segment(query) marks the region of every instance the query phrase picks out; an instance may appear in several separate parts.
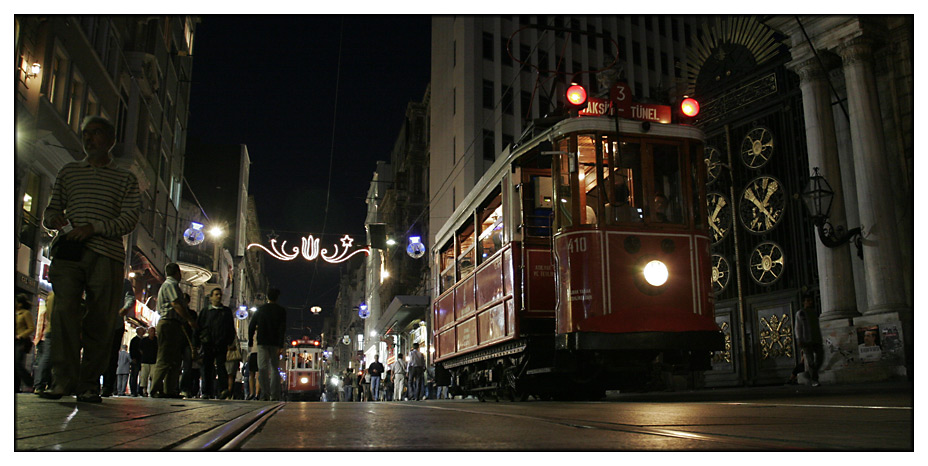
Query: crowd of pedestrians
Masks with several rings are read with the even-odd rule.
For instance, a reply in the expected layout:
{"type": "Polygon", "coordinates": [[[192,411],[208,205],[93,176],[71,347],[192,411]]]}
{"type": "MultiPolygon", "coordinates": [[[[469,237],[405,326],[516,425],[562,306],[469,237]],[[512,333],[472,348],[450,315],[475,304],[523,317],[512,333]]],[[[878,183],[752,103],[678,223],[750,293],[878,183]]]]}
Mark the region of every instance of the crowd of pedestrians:
{"type": "Polygon", "coordinates": [[[53,287],[36,319],[30,314],[35,305],[27,294],[16,295],[14,366],[16,393],[29,386],[40,397],[54,399],[75,395],[79,402],[98,403],[108,396],[125,396],[231,398],[236,391],[239,397],[253,399],[263,395],[259,387],[270,387],[264,399],[280,399],[279,378],[270,376],[279,359],[286,314],[276,302],[279,291],[269,290],[269,302],[251,320],[249,341],[257,329],[257,344],[251,347],[253,357],[238,371],[243,359],[230,309],[222,304],[222,289],[211,290],[209,305],[198,313],[190,307],[190,297],[180,290],[181,271],[176,263],[168,263],[163,272],[167,278],[158,291],[156,310],[159,318],[155,327],[138,329],[128,345],[123,344],[126,319],[136,300],[131,282],[124,277],[126,252],[123,237],[137,227],[141,209],[139,183],[133,172],[118,167],[111,152],[116,142],[116,129],[108,119],[93,115],[82,122],[80,135],[85,158],[65,165],[56,177],[42,223],[55,236],[50,246],[51,263],[47,276],[53,287]],[[26,358],[35,349],[33,371],[26,369],[26,358]],[[251,380],[247,387],[235,391],[235,380],[251,380]]]}
{"type": "Polygon", "coordinates": [[[415,342],[407,357],[397,357],[393,363],[386,367],[379,361],[379,355],[374,355],[374,360],[366,368],[358,369],[346,368],[341,374],[342,386],[341,391],[330,398],[333,402],[337,396],[338,401],[401,401],[408,400],[417,401],[427,399],[450,399],[449,388],[451,381],[451,373],[440,365],[426,367],[426,359],[419,349],[419,344],[415,342]]]}

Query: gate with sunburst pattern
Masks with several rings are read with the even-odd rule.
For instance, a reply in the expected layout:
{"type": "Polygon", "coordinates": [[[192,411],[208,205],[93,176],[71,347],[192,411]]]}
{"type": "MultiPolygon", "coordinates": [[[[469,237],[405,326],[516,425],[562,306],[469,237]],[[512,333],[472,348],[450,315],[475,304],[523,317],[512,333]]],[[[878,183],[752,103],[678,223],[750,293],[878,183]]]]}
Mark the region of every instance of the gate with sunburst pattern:
{"type": "Polygon", "coordinates": [[[712,281],[716,299],[716,319],[726,339],[726,349],[713,357],[713,370],[706,374],[707,386],[779,383],[786,379],[798,359],[792,332],[793,315],[803,292],[818,288],[813,236],[799,196],[808,177],[803,112],[798,76],[784,67],[790,58],[782,37],[753,17],[710,17],[694,34],[688,56],[688,93],[702,103],[702,110],[696,123],[707,133],[707,207],[712,238],[712,281]]]}

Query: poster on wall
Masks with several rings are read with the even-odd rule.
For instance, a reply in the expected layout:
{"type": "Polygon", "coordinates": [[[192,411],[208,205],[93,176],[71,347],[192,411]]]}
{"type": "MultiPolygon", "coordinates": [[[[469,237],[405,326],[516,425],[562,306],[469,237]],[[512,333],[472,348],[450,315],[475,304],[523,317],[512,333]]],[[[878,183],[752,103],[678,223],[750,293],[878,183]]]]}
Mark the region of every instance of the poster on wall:
{"type": "Polygon", "coordinates": [[[884,361],[902,364],[904,363],[904,347],[901,334],[898,323],[880,324],[880,340],[882,352],[882,358],[884,361]]]}
{"type": "Polygon", "coordinates": [[[861,362],[876,362],[880,360],[882,356],[882,350],[880,344],[880,332],[878,326],[869,326],[865,327],[856,327],[858,346],[858,354],[861,362]]]}
{"type": "Polygon", "coordinates": [[[837,369],[847,367],[853,364],[857,363],[857,338],[853,328],[847,327],[842,327],[826,330],[823,334],[823,339],[825,356],[825,360],[823,366],[824,369],[837,369]]]}

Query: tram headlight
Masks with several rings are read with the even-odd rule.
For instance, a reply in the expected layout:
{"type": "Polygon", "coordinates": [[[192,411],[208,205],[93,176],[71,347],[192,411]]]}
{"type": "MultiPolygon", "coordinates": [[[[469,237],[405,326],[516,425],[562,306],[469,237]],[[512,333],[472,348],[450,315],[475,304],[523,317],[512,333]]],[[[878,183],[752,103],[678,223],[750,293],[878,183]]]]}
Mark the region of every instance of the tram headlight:
{"type": "Polygon", "coordinates": [[[300,383],[302,384],[306,384],[309,382],[309,378],[304,376],[300,378],[300,383]]]}
{"type": "Polygon", "coordinates": [[[652,260],[646,264],[643,270],[643,274],[646,281],[651,285],[657,287],[665,284],[669,276],[669,272],[665,264],[658,260],[652,260]]]}

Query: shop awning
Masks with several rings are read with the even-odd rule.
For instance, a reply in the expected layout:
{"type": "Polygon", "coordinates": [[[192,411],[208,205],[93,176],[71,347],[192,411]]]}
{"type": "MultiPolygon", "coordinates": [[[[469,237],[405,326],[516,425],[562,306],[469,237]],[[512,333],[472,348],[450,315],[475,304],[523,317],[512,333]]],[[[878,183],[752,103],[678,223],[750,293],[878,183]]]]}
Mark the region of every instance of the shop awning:
{"type": "Polygon", "coordinates": [[[415,319],[424,319],[430,302],[430,297],[427,295],[422,296],[418,295],[401,295],[395,297],[385,311],[378,322],[376,329],[378,333],[382,335],[387,333],[392,328],[401,328],[406,326],[410,322],[415,319]]]}

